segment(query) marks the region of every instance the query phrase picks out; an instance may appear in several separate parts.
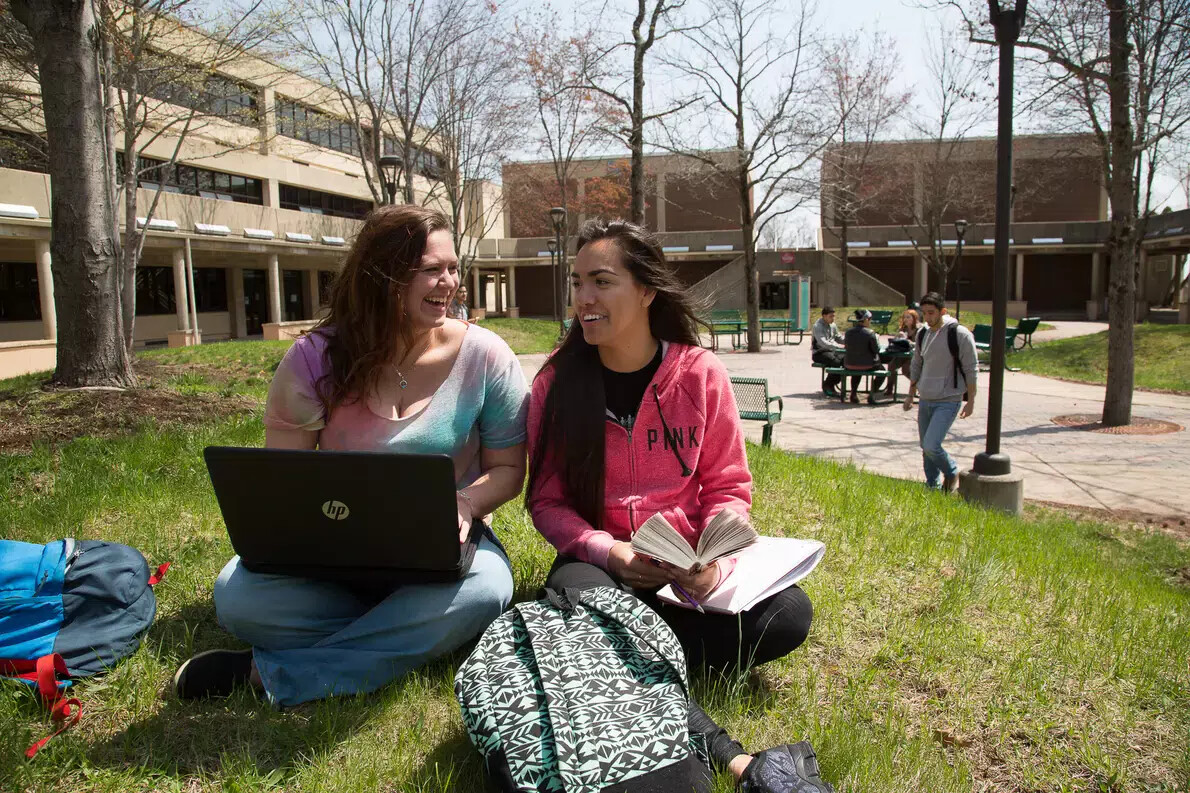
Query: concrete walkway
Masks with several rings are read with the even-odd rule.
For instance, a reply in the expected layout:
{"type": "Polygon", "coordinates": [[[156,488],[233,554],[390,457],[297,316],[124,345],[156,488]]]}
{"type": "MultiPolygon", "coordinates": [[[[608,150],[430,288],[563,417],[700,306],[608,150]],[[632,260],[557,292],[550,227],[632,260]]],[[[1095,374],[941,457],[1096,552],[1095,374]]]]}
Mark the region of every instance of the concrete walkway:
{"type": "MultiPolygon", "coordinates": [[[[1050,419],[1063,414],[1101,412],[1104,387],[1064,382],[1021,373],[1006,372],[1001,449],[1011,456],[1014,468],[1025,473],[1025,498],[1109,509],[1127,509],[1161,515],[1190,515],[1190,489],[1184,482],[1190,468],[1190,431],[1153,436],[1110,435],[1058,427],[1050,419]]],[[[771,394],[784,397],[783,421],[775,428],[774,444],[787,450],[850,462],[873,473],[924,481],[917,436],[916,409],[905,413],[899,403],[875,406],[844,404],[820,395],[820,372],[810,366],[809,336],[800,346],[766,345],[761,353],[721,352],[719,356],[733,376],[767,377],[771,394]]],[[[962,468],[969,468],[976,453],[984,450],[987,412],[988,372],[980,372],[976,412],[970,419],[956,421],[945,446],[962,468]]],[[[1168,420],[1190,428],[1190,397],[1139,392],[1134,395],[1134,416],[1168,420]]],[[[1103,323],[1053,323],[1070,336],[1104,329],[1103,323]]],[[[538,370],[545,355],[520,356],[528,378],[538,370]]],[[[762,426],[757,422],[745,422],[749,439],[759,442],[762,426]]],[[[907,383],[902,377],[900,386],[902,394],[907,383]]]]}

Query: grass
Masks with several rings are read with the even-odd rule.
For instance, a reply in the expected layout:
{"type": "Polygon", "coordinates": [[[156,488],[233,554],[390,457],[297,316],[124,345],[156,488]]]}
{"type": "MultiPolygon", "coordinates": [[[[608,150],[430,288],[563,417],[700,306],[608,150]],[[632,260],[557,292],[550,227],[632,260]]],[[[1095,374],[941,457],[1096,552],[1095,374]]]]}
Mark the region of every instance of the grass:
{"type": "Polygon", "coordinates": [[[487,318],[481,321],[480,325],[493,331],[502,337],[516,354],[548,353],[553,349],[558,336],[558,324],[549,319],[513,318],[487,318]]]}
{"type": "MultiPolygon", "coordinates": [[[[982,510],[903,481],[888,479],[822,460],[748,446],[755,483],[755,521],[766,533],[821,538],[829,548],[822,565],[804,584],[817,612],[809,641],[795,653],[736,680],[695,679],[695,694],[745,745],[755,749],[804,737],[813,741],[827,778],[842,791],[1135,791],[1173,793],[1190,786],[1190,550],[1169,537],[1037,510],[1022,520],[982,510]]],[[[195,651],[236,643],[218,628],[210,598],[212,582],[231,552],[200,456],[205,444],[260,445],[264,433],[257,409],[190,425],[152,421],[112,438],[87,437],[0,456],[0,536],[36,542],[68,536],[125,541],[141,549],[153,564],[172,559],[174,566],[158,591],[158,615],[140,650],[104,677],[78,686],[85,720],[27,763],[22,750],[47,729],[44,713],[28,692],[16,685],[0,685],[0,789],[4,791],[249,790],[471,791],[484,789],[482,766],[463,731],[450,684],[461,653],[442,660],[369,696],[326,701],[278,713],[243,693],[225,701],[186,704],[161,695],[178,664],[195,651]]],[[[498,510],[494,525],[510,551],[518,599],[532,596],[554,557],[517,501],[498,510]]],[[[203,388],[235,375],[240,383],[267,370],[279,351],[238,352],[231,344],[150,354],[164,367],[187,355],[200,378],[179,377],[178,388],[203,388]]]]}
{"type": "MultiPolygon", "coordinates": [[[[1135,387],[1148,390],[1190,393],[1190,326],[1143,324],[1135,327],[1134,345],[1135,387]]],[[[1013,365],[1033,374],[1095,384],[1104,384],[1106,380],[1108,333],[1104,331],[1096,334],[1039,343],[1033,348],[1014,354],[1011,360],[1013,365]]]]}

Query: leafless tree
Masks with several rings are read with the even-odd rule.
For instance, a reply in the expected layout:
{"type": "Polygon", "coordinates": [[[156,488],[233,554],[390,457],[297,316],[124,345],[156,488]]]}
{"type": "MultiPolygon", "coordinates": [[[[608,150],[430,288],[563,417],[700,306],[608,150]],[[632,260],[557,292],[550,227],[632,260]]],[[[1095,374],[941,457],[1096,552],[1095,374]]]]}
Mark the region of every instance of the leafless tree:
{"type": "MultiPolygon", "coordinates": [[[[261,120],[254,96],[256,91],[220,74],[260,49],[275,29],[270,19],[258,12],[262,0],[252,0],[244,7],[225,5],[212,15],[195,0],[97,0],[104,33],[101,37],[109,151],[122,153],[111,157],[114,203],[122,203],[123,229],[120,258],[121,311],[124,340],[130,356],[134,345],[136,273],[151,222],[163,191],[158,187],[146,207],[141,205],[137,188],[141,181],[162,182],[161,171],[175,166],[185,141],[200,134],[223,152],[260,145],[261,120]],[[161,141],[169,142],[170,153],[164,162],[146,161],[142,154],[161,141]],[[250,128],[251,134],[242,137],[226,130],[226,123],[250,128]]],[[[270,76],[257,70],[256,79],[267,81],[270,76]]]]}
{"type": "Polygon", "coordinates": [[[896,49],[886,37],[876,33],[865,41],[853,34],[830,42],[824,55],[826,112],[837,129],[836,141],[824,154],[822,165],[824,216],[837,225],[842,266],[842,304],[849,305],[848,231],[866,207],[888,199],[887,185],[871,173],[872,157],[877,141],[888,134],[890,126],[904,111],[910,99],[910,94],[893,86],[901,66],[896,49]]]}
{"type": "MultiPolygon", "coordinates": [[[[1161,151],[1190,120],[1190,0],[1037,0],[1030,4],[1018,46],[1021,51],[1021,72],[1033,91],[1032,107],[1045,112],[1054,127],[1067,128],[1072,122],[1094,134],[1110,206],[1108,317],[1109,324],[1107,380],[1102,419],[1107,427],[1130,424],[1134,381],[1133,328],[1136,318],[1136,286],[1140,245],[1145,235],[1145,218],[1150,214],[1154,177],[1161,161],[1161,151]]],[[[962,11],[972,41],[991,45],[995,39],[988,20],[989,5],[970,0],[949,0],[946,4],[962,11]]]]}
{"type": "Polygon", "coordinates": [[[455,246],[461,262],[461,277],[465,278],[470,265],[477,253],[478,243],[502,220],[503,190],[492,189],[510,152],[519,142],[523,132],[524,106],[509,88],[516,78],[516,62],[511,53],[497,38],[498,33],[485,32],[456,43],[445,56],[442,79],[435,85],[433,102],[439,119],[439,149],[442,159],[441,178],[442,194],[451,216],[455,246]]]}
{"type": "MultiPolygon", "coordinates": [[[[630,153],[630,215],[633,222],[644,226],[646,182],[644,159],[645,126],[693,105],[694,98],[676,98],[661,109],[650,113],[645,112],[646,58],[653,47],[674,34],[685,32],[679,19],[687,0],[635,0],[631,19],[630,40],[607,44],[595,36],[578,40],[583,47],[581,84],[584,89],[598,92],[621,109],[615,118],[625,122],[608,130],[610,136],[624,144],[630,153]],[[631,63],[620,62],[627,57],[631,63]]],[[[658,77],[657,66],[648,71],[651,77],[658,77]]],[[[600,16],[611,12],[605,5],[600,16]]]]}
{"type": "Polygon", "coordinates": [[[527,92],[526,100],[537,122],[537,148],[548,156],[553,176],[553,191],[560,207],[567,211],[567,224],[562,228],[557,306],[567,306],[569,291],[569,272],[566,253],[572,226],[577,217],[574,208],[576,196],[570,185],[575,178],[577,162],[600,137],[600,131],[615,123],[622,116],[617,106],[598,93],[583,89],[584,59],[593,48],[588,44],[595,34],[589,29],[569,35],[562,31],[557,14],[550,13],[530,22],[524,19],[518,22],[510,45],[516,55],[520,79],[527,92]]]}
{"type": "Polygon", "coordinates": [[[727,0],[723,3],[704,3],[700,17],[683,36],[683,50],[669,61],[697,85],[702,101],[697,107],[697,122],[675,116],[666,119],[663,147],[695,161],[710,178],[729,183],[736,192],[743,240],[749,352],[760,351],[759,304],[759,276],[756,265],[756,242],[768,224],[796,210],[817,193],[816,179],[807,166],[818,158],[837,128],[813,108],[820,66],[813,23],[814,7],[808,2],[799,3],[783,18],[780,13],[784,7],[773,0],[727,0]],[[695,127],[699,135],[684,134],[695,127]]]}
{"type": "Polygon", "coordinates": [[[994,174],[990,167],[977,169],[972,162],[992,163],[990,142],[972,140],[972,132],[989,116],[990,106],[983,92],[985,65],[964,52],[963,41],[939,25],[929,33],[926,60],[929,77],[922,98],[926,106],[915,111],[910,125],[918,141],[869,156],[868,163],[877,167],[889,182],[881,187],[915,250],[937,274],[939,290],[945,296],[955,258],[945,241],[954,239],[952,224],[959,217],[972,223],[989,222],[993,218],[994,174]]]}

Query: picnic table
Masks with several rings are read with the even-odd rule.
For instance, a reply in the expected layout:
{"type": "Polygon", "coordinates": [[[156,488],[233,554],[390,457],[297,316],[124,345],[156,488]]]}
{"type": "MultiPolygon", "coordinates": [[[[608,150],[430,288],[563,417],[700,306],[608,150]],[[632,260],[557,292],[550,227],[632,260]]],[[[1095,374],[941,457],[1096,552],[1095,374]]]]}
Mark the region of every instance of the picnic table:
{"type": "MultiPolygon", "coordinates": [[[[707,323],[711,330],[711,349],[718,351],[717,337],[721,335],[731,335],[733,349],[738,349],[747,345],[745,339],[748,323],[743,311],[736,310],[713,310],[707,323]]],[[[794,327],[794,323],[790,319],[773,317],[761,317],[759,320],[762,342],[766,333],[782,334],[782,343],[800,344],[804,336],[804,329],[794,327]],[[797,342],[790,342],[789,338],[796,332],[800,335],[797,342]]]]}

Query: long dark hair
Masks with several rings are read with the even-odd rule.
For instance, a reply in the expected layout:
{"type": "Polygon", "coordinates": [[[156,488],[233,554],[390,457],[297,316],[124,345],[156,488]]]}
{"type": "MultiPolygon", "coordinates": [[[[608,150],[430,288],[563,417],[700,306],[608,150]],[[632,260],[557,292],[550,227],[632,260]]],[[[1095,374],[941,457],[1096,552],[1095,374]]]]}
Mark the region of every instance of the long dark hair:
{"type": "MultiPolygon", "coordinates": [[[[552,455],[574,509],[591,525],[599,528],[603,521],[605,454],[604,422],[606,405],[601,367],[596,347],[586,342],[579,321],[575,321],[556,352],[547,360],[537,377],[552,369],[553,379],[546,395],[529,475],[528,494],[532,497],[544,459],[552,455]]],[[[646,228],[624,221],[595,219],[586,223],[578,235],[576,252],[595,241],[613,240],[621,252],[622,262],[635,281],[657,293],[648,308],[650,332],[657,340],[699,346],[701,321],[697,315],[701,308],[665,259],[658,239],[646,228]]]]}
{"type": "Polygon", "coordinates": [[[448,219],[439,211],[413,205],[395,205],[378,208],[367,216],[332,287],[329,312],[312,332],[322,332],[326,340],[327,372],[318,382],[318,392],[327,413],[350,399],[363,398],[376,386],[385,364],[394,359],[400,341],[407,350],[413,342],[413,332],[404,298],[404,289],[422,259],[430,233],[451,228],[448,219]]]}

